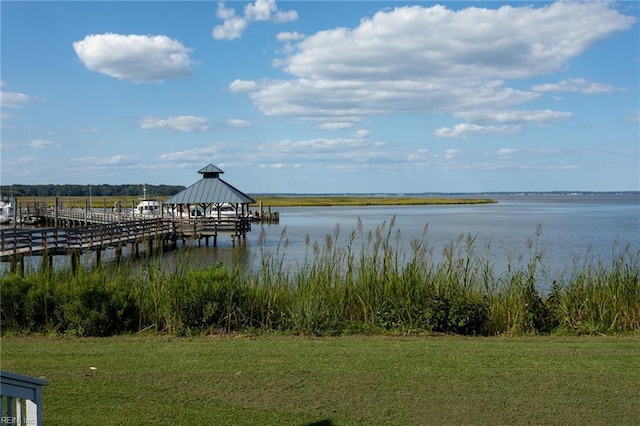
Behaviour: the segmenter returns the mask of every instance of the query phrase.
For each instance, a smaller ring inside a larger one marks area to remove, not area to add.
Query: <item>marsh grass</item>
[[[334,206],[359,206],[382,205],[440,205],[463,204],[483,204],[496,203],[496,201],[491,199],[477,198],[443,197],[416,197],[366,196],[282,196],[256,195],[254,197],[258,203],[261,202],[266,206],[277,207],[298,207],[302,206],[309,207]]]
[[[527,242],[528,258],[521,262],[509,257],[505,273],[496,274],[492,265],[490,244],[478,251],[474,235],[461,235],[447,245],[436,261],[428,240],[428,227],[406,247],[393,219],[367,231],[361,222],[345,237],[339,225],[321,241],[306,240],[306,255],[301,264],[293,267],[284,262],[289,242],[285,226],[273,250],[267,250],[263,234],[259,237],[260,263],[255,270],[243,268],[241,260],[202,268],[190,264],[188,256],[178,253],[175,268],[164,268],[159,258],[148,257],[136,263],[128,262],[80,271],[74,275],[67,267],[52,271],[30,271],[24,276],[6,275],[1,278],[2,333],[51,332],[84,336],[102,336],[146,330],[177,335],[189,335],[217,332],[278,332],[305,335],[338,335],[348,333],[407,333],[436,332],[469,335],[512,335],[557,333],[600,334],[635,332],[640,331],[640,254],[629,247],[614,247],[613,260],[608,264],[593,256],[576,260],[571,270],[554,281],[549,291],[541,291],[550,284],[544,266],[544,254],[538,244],[542,230],[540,226]]]

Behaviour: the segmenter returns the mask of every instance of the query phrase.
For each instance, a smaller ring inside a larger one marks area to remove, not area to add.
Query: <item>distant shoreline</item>
[[[320,207],[329,206],[373,206],[396,205],[464,205],[487,204],[497,203],[497,201],[489,198],[456,197],[438,196],[440,197],[390,196],[368,196],[352,195],[348,196],[328,195],[315,196],[311,195],[286,195],[282,196],[264,195],[259,196],[253,196],[257,203],[262,202],[264,206],[279,207],[312,207],[316,206]]]

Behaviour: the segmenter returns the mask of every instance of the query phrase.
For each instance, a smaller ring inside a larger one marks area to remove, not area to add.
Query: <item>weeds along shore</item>
[[[6,274],[0,277],[2,334],[55,333],[83,336],[105,336],[149,330],[174,335],[196,335],[217,332],[276,332],[307,335],[335,335],[355,333],[405,333],[436,332],[466,335],[581,334],[640,333],[640,251],[632,251],[629,246],[614,247],[611,262],[585,259],[575,261],[568,271],[550,282],[537,242],[541,229],[528,242],[529,256],[523,266],[517,266],[510,261],[504,273],[496,275],[486,247],[483,256],[476,255],[475,239],[470,234],[451,241],[437,261],[427,243],[428,225],[407,251],[401,248],[394,219],[370,231],[364,231],[361,220],[349,235],[347,244],[337,244],[341,231],[339,226],[321,242],[306,241],[307,251],[304,261],[295,268],[287,267],[284,261],[288,243],[285,230],[275,249],[269,251],[260,243],[260,265],[251,270],[241,267],[239,262],[221,263],[206,268],[192,267],[187,259],[179,260],[174,268],[162,268],[160,257],[105,265],[73,274],[68,267],[51,271],[28,271],[25,276]]]

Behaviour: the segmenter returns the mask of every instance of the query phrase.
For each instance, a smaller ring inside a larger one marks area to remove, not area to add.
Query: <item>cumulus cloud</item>
[[[0,91],[0,106],[5,107],[12,108],[21,107],[25,105],[30,101],[30,97],[28,95],[21,93]]]
[[[518,150],[513,148],[502,148],[498,150],[497,153],[500,156],[509,156],[517,152],[518,152]]]
[[[351,171],[362,168],[373,167],[380,163],[388,164],[393,156],[398,156],[398,153],[388,151],[383,143],[370,141],[365,138],[318,138],[306,140],[294,140],[290,139],[265,143],[258,145],[249,153],[243,154],[246,158],[243,160],[256,162],[260,164],[280,164],[290,167],[298,167],[302,165],[312,165],[316,167],[346,167]]]
[[[143,118],[139,123],[140,127],[144,129],[160,129],[187,132],[206,131],[209,127],[208,120],[205,118],[193,116],[178,116],[165,118],[155,117],[152,116]]]
[[[295,41],[304,39],[304,35],[298,32],[281,32],[276,35],[276,39],[279,41]]]
[[[447,159],[452,159],[460,156],[464,154],[464,151],[460,149],[447,149],[446,151],[445,149],[444,157]]]
[[[494,126],[483,126],[475,124],[463,123],[454,126],[453,128],[446,127],[438,129],[434,132],[435,137],[450,138],[464,138],[476,135],[487,135],[491,134],[494,135],[519,133],[522,131],[522,127],[517,125],[502,126],[498,127]]]
[[[5,108],[16,108],[23,107],[27,104],[34,101],[43,101],[42,99],[38,99],[31,97],[27,94],[16,92],[12,92],[4,90],[7,86],[3,81],[0,81],[0,107]]]
[[[223,2],[219,2],[216,15],[218,18],[223,20],[223,23],[214,27],[211,34],[213,38],[230,40],[240,38],[251,22],[260,21],[271,21],[277,23],[283,23],[293,21],[298,19],[298,15],[296,11],[283,11],[279,10],[275,0],[258,0],[248,4],[244,7],[242,16],[237,16],[235,9],[227,8]]]
[[[506,124],[537,123],[547,123],[571,118],[574,115],[570,112],[555,111],[546,109],[547,110],[536,110],[532,111],[520,110],[504,110],[498,111],[478,110],[453,113],[453,117],[458,118],[477,123],[496,122]]]
[[[203,158],[210,158],[219,152],[217,146],[208,146],[206,147],[200,147],[170,152],[156,156],[155,159],[161,162],[169,162],[177,164],[201,164]]]
[[[429,150],[425,148],[420,148],[414,152],[407,155],[407,160],[411,162],[422,161],[424,161],[429,158]]]
[[[122,80],[131,81],[137,83],[156,83],[171,78],[190,76],[191,72],[190,67],[195,63],[189,56],[191,50],[178,41],[163,35],[126,35],[110,33],[88,35],[82,40],[73,43],[73,47],[80,61],[90,70]]]
[[[358,138],[365,138],[369,136],[370,134],[369,130],[363,129],[358,129],[353,135],[353,137]]]
[[[36,149],[40,149],[57,146],[56,142],[47,140],[32,140],[29,145],[33,148]]]
[[[315,127],[321,130],[341,130],[354,127],[354,123],[350,122],[323,122],[319,124]]]
[[[546,74],[563,68],[570,59],[581,53],[594,42],[613,32],[629,28],[636,21],[633,17],[621,15],[604,2],[558,2],[538,8],[530,6],[515,7],[505,6],[498,9],[488,9],[472,7],[458,11],[450,10],[443,6],[406,6],[376,13],[373,17],[364,20],[354,29],[341,28],[320,32],[304,40],[300,45],[299,52],[289,58],[287,69],[291,74],[311,78],[348,78],[366,75],[375,80],[395,76],[419,78],[423,75],[468,77],[472,75],[484,79],[520,78]]]
[[[250,121],[241,119],[227,119],[226,121],[227,125],[231,126],[232,127],[243,128],[252,126],[252,124]]]
[[[88,169],[96,168],[113,167],[133,166],[138,165],[139,157],[126,155],[116,154],[116,155],[104,157],[95,156],[87,157],[81,157],[71,158],[70,161],[79,163]]]
[[[251,81],[235,79],[230,85],[229,88],[231,92],[249,92],[257,89],[258,85],[255,81]]]
[[[537,7],[529,5],[501,7],[497,9],[470,7],[455,11],[442,6],[404,6],[383,10],[361,20],[357,27],[328,29],[308,36],[283,51],[283,57],[274,60],[291,78],[251,82],[250,90],[245,89],[257,107],[268,116],[286,116],[335,122],[359,121],[362,117],[395,113],[467,113],[471,111],[494,110],[499,123],[539,123],[569,118],[571,113],[546,111],[507,111],[514,106],[538,99],[542,91],[510,88],[505,81],[541,76],[565,69],[570,62],[596,42],[615,32],[629,29],[636,21],[635,17],[623,15],[607,2],[558,2]],[[230,90],[236,91],[245,86],[237,80],[230,85]],[[292,41],[290,35],[282,35],[283,40]],[[590,85],[590,91],[603,87]]]
[[[623,90],[610,85],[590,82],[585,79],[578,78],[580,79],[567,79],[556,83],[542,84],[533,86],[531,90],[538,92],[568,92],[588,94],[596,94],[613,92]]]

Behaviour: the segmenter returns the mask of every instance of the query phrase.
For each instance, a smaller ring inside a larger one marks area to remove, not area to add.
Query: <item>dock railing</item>
[[[42,426],[42,387],[49,384],[46,380],[5,371],[0,371],[0,387],[2,424],[31,425]]]

